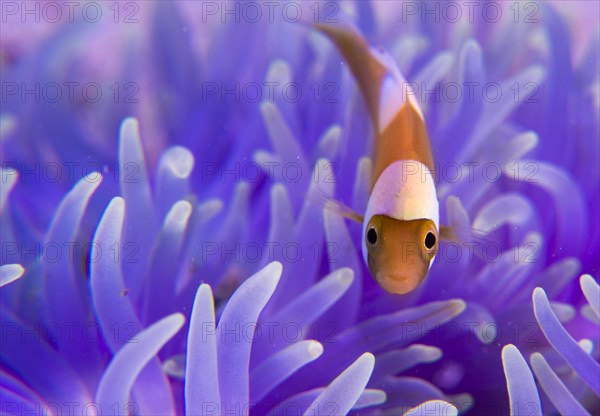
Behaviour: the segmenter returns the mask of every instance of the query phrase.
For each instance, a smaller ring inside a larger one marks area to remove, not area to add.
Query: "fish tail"
[[[422,120],[423,114],[415,99],[412,87],[401,74],[392,56],[382,48],[375,48],[370,46],[355,26],[347,20],[341,19],[337,24],[324,24],[318,23],[313,26],[322,33],[329,37],[336,46],[347,63],[358,84],[365,101],[376,131],[380,134],[394,120],[405,104],[411,105]]]
[[[381,90],[384,78],[389,71],[373,54],[371,48],[358,30],[351,23],[341,19],[340,22],[335,24],[326,24],[318,23],[313,26],[329,38],[336,46],[346,62],[348,63],[350,69],[358,84],[365,101],[374,125],[378,124],[380,108],[380,104]]]

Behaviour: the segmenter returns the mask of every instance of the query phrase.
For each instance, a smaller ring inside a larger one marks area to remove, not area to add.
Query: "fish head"
[[[367,222],[364,232],[364,244],[366,248],[366,258],[369,270],[371,274],[382,288],[392,294],[406,294],[416,289],[426,277],[439,246],[439,237],[438,230],[434,222],[429,219],[400,220],[384,215],[373,215]]]

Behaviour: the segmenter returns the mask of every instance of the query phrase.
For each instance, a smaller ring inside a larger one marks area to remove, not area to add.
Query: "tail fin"
[[[422,118],[422,114],[414,99],[410,86],[406,82],[400,73],[392,57],[385,50],[370,47],[358,30],[349,21],[342,20],[338,24],[314,24],[315,28],[330,38],[349,65],[351,71],[356,79],[364,98],[374,126],[377,132],[383,131],[396,115],[405,102],[410,101]]]
[[[316,29],[328,36],[337,47],[340,52],[349,65],[351,71],[358,83],[361,91],[365,100],[374,125],[378,125],[381,88],[385,77],[388,71],[382,63],[372,55],[371,48],[359,32],[348,22],[333,24],[323,24],[319,23],[315,25]]]

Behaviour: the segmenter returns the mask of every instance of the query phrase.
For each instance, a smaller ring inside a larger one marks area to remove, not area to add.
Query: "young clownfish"
[[[382,288],[393,294],[406,294],[416,289],[423,281],[432,265],[439,246],[439,207],[434,178],[434,164],[428,134],[422,113],[407,83],[402,76],[390,55],[382,51],[370,47],[356,29],[345,23],[335,25],[315,24],[316,28],[331,39],[347,62],[359,86],[375,129],[375,142],[371,190],[364,216],[354,213],[345,215],[362,223],[362,254],[371,274]]]

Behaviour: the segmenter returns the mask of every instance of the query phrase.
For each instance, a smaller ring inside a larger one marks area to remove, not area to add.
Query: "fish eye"
[[[367,233],[367,241],[372,245],[376,244],[378,237],[377,233],[374,227],[373,227],[369,229]]]
[[[436,237],[435,236],[432,232],[428,232],[425,238],[425,247],[428,249],[432,249],[435,245],[436,241]]]

